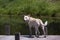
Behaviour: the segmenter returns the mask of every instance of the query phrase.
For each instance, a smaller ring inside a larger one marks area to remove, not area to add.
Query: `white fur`
[[[24,16],[24,20],[27,21],[27,20],[30,21],[28,20],[32,21],[36,21],[36,22],[39,26],[40,24],[44,26],[47,26],[48,22],[46,21],[44,24],[41,19],[38,19],[27,16]]]

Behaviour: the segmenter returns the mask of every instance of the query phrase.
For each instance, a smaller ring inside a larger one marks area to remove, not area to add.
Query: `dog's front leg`
[[[35,36],[38,37],[39,37],[39,33],[40,35],[37,25],[35,28]]]
[[[32,28],[31,30],[32,26],[32,25],[29,24],[29,30],[30,32],[29,35],[30,33],[29,37],[33,38],[35,36],[32,36]]]
[[[29,34],[30,38],[32,35],[32,31],[30,26],[29,28],[30,34],[29,32],[30,36]]]

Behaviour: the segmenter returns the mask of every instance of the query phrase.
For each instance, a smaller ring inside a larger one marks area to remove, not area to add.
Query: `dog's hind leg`
[[[42,26],[43,34],[44,32],[44,36],[46,39],[46,33],[45,28],[46,27]]]

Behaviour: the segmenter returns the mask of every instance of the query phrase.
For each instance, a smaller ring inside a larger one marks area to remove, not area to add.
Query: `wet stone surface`
[[[20,38],[20,40],[60,40],[60,35],[47,35],[47,37],[45,39],[44,36],[39,36],[39,38],[35,37],[35,36],[32,38],[27,35],[21,35]],[[15,35],[0,35],[0,40],[15,40]]]

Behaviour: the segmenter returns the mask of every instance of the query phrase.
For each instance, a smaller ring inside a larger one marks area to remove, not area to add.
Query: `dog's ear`
[[[28,15],[29,17],[31,16],[29,15]]]

